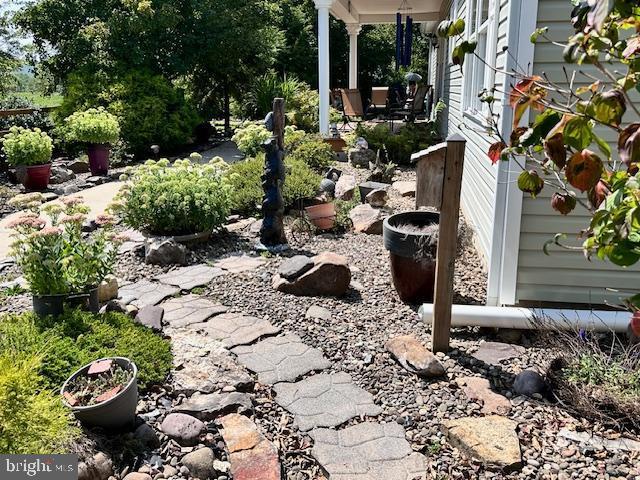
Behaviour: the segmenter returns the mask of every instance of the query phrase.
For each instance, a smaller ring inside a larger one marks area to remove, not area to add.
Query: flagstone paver
[[[213,302],[203,297],[192,294],[171,299],[162,304],[165,311],[164,317],[164,321],[174,328],[179,328],[204,322],[215,315],[221,314],[228,311],[228,307]]]
[[[297,335],[290,334],[284,336],[267,338],[253,345],[236,347],[231,351],[238,356],[239,362],[252,371],[258,373],[258,380],[264,384],[273,384],[284,381],[291,382],[303,375],[315,370],[321,370],[330,367],[331,363],[326,359],[321,351],[304,344]]]
[[[223,313],[212,318],[208,321],[191,325],[192,329],[204,332],[208,337],[220,340],[225,347],[230,348],[251,343],[262,337],[270,335],[274,335],[280,332],[280,328],[272,325],[269,321],[240,313]]]
[[[222,393],[204,394],[196,393],[182,403],[173,410],[189,414],[202,420],[212,420],[224,412],[229,413],[246,412],[253,409],[252,398],[250,394],[238,392],[232,392],[228,393]]]
[[[155,278],[162,283],[179,287],[182,290],[190,290],[196,287],[204,286],[211,282],[215,278],[224,275],[224,271],[219,268],[213,267],[203,264],[182,267],[162,275]]]
[[[354,417],[367,415],[374,416],[381,413],[382,409],[373,403],[373,396],[353,383],[351,376],[345,373],[335,373],[333,374],[318,374],[296,383],[278,383],[273,387],[276,393],[276,403],[295,415],[294,422],[303,431],[307,431],[317,427],[335,427]]]
[[[332,480],[410,480],[426,478],[426,459],[422,454],[413,452],[405,437],[404,427],[396,423],[381,424],[366,422],[338,431],[330,429],[316,429],[309,433],[315,442],[311,453]]]
[[[141,280],[134,283],[122,286],[119,291],[119,295],[125,304],[132,304],[139,308],[149,305],[156,305],[166,298],[179,293],[179,288],[159,283],[151,282],[147,280]]]
[[[494,365],[498,365],[503,361],[520,356],[526,351],[524,347],[520,346],[497,342],[482,342],[476,352],[472,353],[472,356],[477,359],[488,364]]]
[[[244,254],[233,254],[230,256],[219,260],[213,263],[213,266],[227,271],[231,273],[241,273],[255,270],[267,261],[261,257],[254,257]]]

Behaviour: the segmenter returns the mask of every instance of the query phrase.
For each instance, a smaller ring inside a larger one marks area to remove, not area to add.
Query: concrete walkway
[[[86,189],[82,191],[68,196],[70,198],[81,197],[91,210],[88,217],[91,219],[104,212],[122,186],[122,182],[111,182]],[[23,212],[16,212],[4,218],[0,221],[0,258],[4,258],[8,256],[10,248],[11,240],[10,236],[12,232],[7,226],[11,221],[20,216]],[[45,203],[45,205],[51,203],[58,203],[60,200],[55,200]]]
[[[245,155],[239,150],[233,141],[225,141],[216,147],[199,153],[203,156],[202,163],[206,163],[216,156],[222,157],[225,162],[231,164],[236,163],[244,159]]]

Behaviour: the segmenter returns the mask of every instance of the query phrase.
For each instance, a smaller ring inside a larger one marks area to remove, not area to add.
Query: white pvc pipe
[[[563,330],[576,330],[582,328],[593,331],[607,332],[611,331],[620,332],[626,332],[632,315],[626,311],[604,311],[557,309],[532,309],[516,307],[498,307],[486,306],[452,305],[452,327],[462,327],[473,326],[495,328],[528,329],[553,328]],[[423,304],[419,310],[419,317],[426,323],[431,324],[433,319],[433,304]]]
[[[329,132],[329,118],[330,102],[329,98],[330,80],[329,32],[329,7],[332,2],[328,0],[315,0],[318,13],[318,44],[319,94],[319,131],[322,136],[328,136]]]

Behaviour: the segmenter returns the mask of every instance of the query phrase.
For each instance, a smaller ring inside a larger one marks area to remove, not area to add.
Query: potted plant
[[[323,203],[306,207],[305,210],[309,219],[318,230],[327,230],[331,229],[335,226],[336,216],[336,212],[335,205],[331,202],[327,203]]]
[[[429,302],[433,300],[435,276],[436,258],[439,224],[439,214],[434,212],[420,211],[411,211],[393,215],[385,219],[383,225],[383,240],[385,248],[390,251],[390,262],[392,279],[397,292],[402,301],[408,303]]]
[[[113,234],[112,227],[114,220],[110,215],[100,215],[95,220],[102,228],[88,237],[83,236],[82,228],[88,209],[81,199],[67,197],[61,202],[47,205],[41,210],[48,215],[50,221],[38,215],[38,207],[31,202],[32,210],[18,217],[8,225],[13,231],[12,255],[20,268],[32,294],[34,312],[39,315],[58,315],[62,313],[65,304],[72,306],[81,306],[91,311],[98,311],[98,286],[107,275],[113,273],[118,251],[118,245],[123,239]]]
[[[119,357],[99,359],[81,368],[71,375],[63,385],[61,391],[64,404],[71,409],[77,419],[88,426],[100,427],[110,430],[116,430],[134,423],[138,398],[137,378],[138,372],[136,364],[127,358]]]
[[[109,167],[109,157],[111,145],[118,141],[120,133],[120,128],[118,120],[116,116],[106,111],[103,107],[99,107],[77,112],[66,118],[67,137],[71,140],[83,143],[87,145],[87,152],[89,160],[89,164],[92,175],[106,175]]]
[[[45,190],[49,182],[51,169],[52,141],[48,135],[37,128],[32,130],[19,127],[12,127],[2,141],[8,164],[15,167],[17,174],[25,188],[33,190]]]

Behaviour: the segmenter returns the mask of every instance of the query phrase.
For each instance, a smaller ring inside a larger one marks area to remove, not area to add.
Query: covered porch
[[[320,133],[324,136],[329,135],[330,86],[329,15],[345,23],[350,40],[349,59],[349,88],[358,88],[358,36],[363,25],[372,24],[391,24],[396,22],[396,16],[398,12],[407,13],[412,17],[414,24],[420,24],[424,31],[433,31],[441,18],[441,8],[445,0],[314,0],[318,15],[318,54],[319,115]]]

